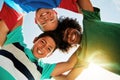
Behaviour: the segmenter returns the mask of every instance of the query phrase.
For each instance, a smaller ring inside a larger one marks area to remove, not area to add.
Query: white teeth
[[[46,15],[48,13],[43,13],[42,16]]]
[[[39,52],[37,53],[42,54],[40,50],[37,51]]]
[[[75,35],[73,35],[72,38],[72,40],[75,40]]]

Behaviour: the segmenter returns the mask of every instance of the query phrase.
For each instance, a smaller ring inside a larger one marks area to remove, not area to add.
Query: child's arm
[[[81,9],[87,10],[88,11],[92,11],[93,13],[94,9],[91,2],[89,1],[91,0],[77,0],[78,5],[80,8]]]
[[[57,76],[67,71],[72,69],[76,63],[77,62],[77,58],[76,54],[73,54],[67,62],[62,62],[57,64],[53,72],[52,72],[51,76]]]
[[[6,39],[7,35],[9,31],[8,27],[7,26],[3,20],[0,20],[0,47],[2,47]],[[23,22],[23,18],[21,18],[16,24],[13,28],[12,30],[13,30],[19,26],[21,26]]]
[[[21,25],[22,24],[22,20],[23,14],[19,13],[12,8],[7,5],[8,4],[4,3],[0,12],[0,46],[1,48],[4,43],[6,39],[6,37],[8,33],[9,32],[10,32],[16,28],[17,27]]]
[[[0,46],[1,48],[4,43],[6,39],[7,33],[8,35],[9,30],[4,21],[2,20],[0,20]]]
[[[55,80],[75,80],[76,77],[80,74],[81,74],[81,73],[85,68],[86,67],[81,67],[79,68],[74,68],[66,75],[61,75],[53,77]]]

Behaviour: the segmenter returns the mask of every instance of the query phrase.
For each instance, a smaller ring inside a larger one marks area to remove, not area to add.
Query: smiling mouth
[[[40,49],[37,49],[37,53],[39,54],[43,54],[42,53]]]
[[[64,37],[63,40],[68,42],[70,44],[77,44],[79,42],[79,38],[80,32],[75,29],[71,28],[67,28],[69,29],[66,29],[64,33]]]
[[[79,42],[80,38],[79,39],[80,34],[79,31],[75,30],[73,32],[72,30],[68,36],[68,42],[71,44],[77,44]]]
[[[75,43],[77,40],[77,32],[76,34],[75,32],[71,34],[70,38],[70,42]]]
[[[40,17],[47,15],[46,11],[45,13],[42,13]]]
[[[73,41],[77,40],[75,39],[77,35],[78,34],[74,33],[73,34],[71,38],[72,42]]]

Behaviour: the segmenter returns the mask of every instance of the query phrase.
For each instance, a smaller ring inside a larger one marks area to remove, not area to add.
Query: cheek
[[[37,14],[35,17],[36,21],[40,18],[39,17]]]
[[[48,13],[48,17],[54,19],[56,15],[56,13],[55,15],[52,11],[49,15]]]
[[[47,56],[47,54],[43,54],[43,58]]]
[[[50,53],[44,50],[44,54],[42,55],[46,56],[48,56],[46,55]]]
[[[36,55],[36,51],[37,51],[35,47],[33,47],[32,52],[34,56]]]
[[[34,44],[32,50],[33,54],[36,54],[37,50],[37,46],[38,45]]]
[[[42,19],[38,18],[36,18],[37,25],[38,24],[40,24],[44,21]]]
[[[55,14],[52,13],[51,16],[51,18],[55,19],[53,18],[55,18]]]
[[[72,43],[70,39],[67,39],[67,41],[70,45]]]

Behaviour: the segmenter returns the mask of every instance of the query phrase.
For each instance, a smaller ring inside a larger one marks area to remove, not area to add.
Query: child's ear
[[[56,15],[57,15],[57,12],[54,10],[53,10]]]
[[[35,37],[33,41],[34,44],[38,39],[38,37]]]
[[[35,16],[34,20],[37,25],[37,21]]]

